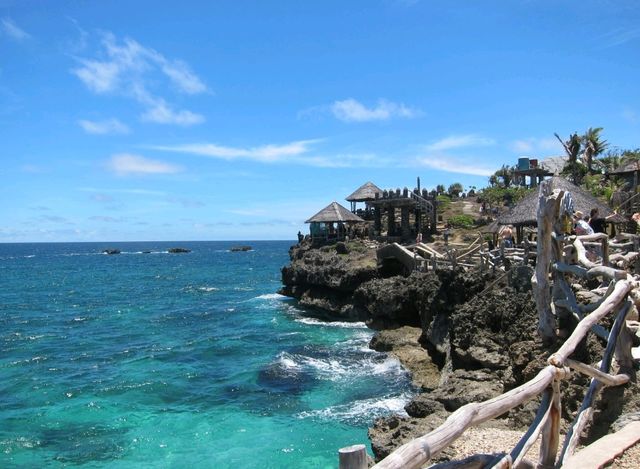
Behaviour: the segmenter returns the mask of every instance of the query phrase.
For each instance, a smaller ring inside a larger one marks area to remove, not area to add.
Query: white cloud
[[[455,135],[443,138],[425,146],[425,149],[429,152],[436,152],[466,147],[489,146],[495,144],[495,140],[473,134],[468,134],[466,135]]]
[[[163,99],[157,99],[140,118],[144,121],[165,124],[174,124],[184,126],[188,126],[204,122],[204,116],[192,112],[187,110],[174,111]]]
[[[391,162],[390,158],[385,158],[373,153],[354,153],[316,154],[310,154],[314,145],[322,140],[317,139],[295,141],[283,144],[269,144],[252,147],[233,147],[207,143],[201,143],[167,146],[158,145],[145,147],[154,150],[176,152],[229,160],[245,159],[270,164],[285,163],[324,168],[379,167],[388,166]]]
[[[562,148],[559,142],[553,138],[537,138],[529,137],[531,138],[518,139],[511,142],[508,145],[511,150],[519,155],[538,155],[542,153],[548,154],[551,153],[562,153]]]
[[[484,176],[489,176],[495,173],[495,168],[492,169],[477,165],[473,163],[469,163],[463,160],[450,157],[436,156],[428,156],[417,159],[418,164],[430,168],[447,172]]]
[[[108,169],[120,175],[137,174],[172,174],[182,171],[181,167],[160,161],[146,158],[142,156],[131,154],[116,154],[111,157],[107,164]]]
[[[78,123],[86,133],[98,135],[119,134],[125,134],[129,133],[129,128],[117,119],[113,118],[108,120],[99,121],[79,120]]]
[[[182,61],[168,59],[154,49],[145,47],[134,40],[126,38],[120,44],[112,33],[106,33],[101,41],[102,53],[100,58],[79,58],[80,67],[71,70],[92,92],[99,94],[120,94],[133,99],[146,108],[141,117],[144,121],[164,124],[193,125],[205,121],[203,116],[187,110],[174,110],[165,99],[150,91],[151,86],[157,86],[158,76],[163,77],[179,92],[191,95],[203,93],[209,91],[203,81]]]
[[[422,115],[421,111],[410,108],[401,103],[396,103],[382,99],[378,101],[375,107],[369,108],[353,98],[340,101],[335,101],[331,106],[331,111],[336,118],[345,122],[387,121],[393,118],[414,118]]]
[[[26,32],[15,24],[11,19],[7,18],[3,18],[0,22],[2,28],[3,33],[14,40],[20,42],[31,38],[31,35]]]
[[[156,150],[185,153],[229,160],[239,159],[240,158],[269,163],[280,162],[289,160],[293,157],[299,156],[308,152],[311,145],[320,140],[302,140],[283,144],[270,144],[247,148],[223,146],[215,144],[203,143],[189,144],[170,146],[152,146],[148,148]]]
[[[640,28],[631,28],[621,27],[600,35],[598,39],[599,48],[604,49],[621,45],[640,38]]]

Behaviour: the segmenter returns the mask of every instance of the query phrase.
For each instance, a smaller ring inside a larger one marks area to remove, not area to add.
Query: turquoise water
[[[409,379],[395,360],[366,348],[372,334],[363,324],[327,323],[305,317],[292,301],[274,293],[280,288],[280,268],[287,263],[289,242],[251,242],[255,251],[234,253],[227,250],[235,243],[217,242],[185,243],[138,243],[0,244],[0,467],[337,467],[337,448],[367,441],[366,430],[376,416],[400,410],[412,392]],[[168,254],[166,250],[175,246],[191,248],[191,254]],[[123,254],[110,256],[101,254],[102,248],[119,247]]]

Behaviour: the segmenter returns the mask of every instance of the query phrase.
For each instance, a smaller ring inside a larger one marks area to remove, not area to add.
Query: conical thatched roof
[[[632,161],[627,161],[627,162],[621,165],[617,168],[616,169],[609,172],[609,174],[620,174],[632,172],[640,170],[640,162]]]
[[[364,184],[354,192],[346,198],[347,201],[354,202],[361,202],[375,200],[376,193],[382,193],[383,191],[371,182],[367,182]]]
[[[330,223],[331,222],[363,222],[365,221],[341,205],[334,201],[312,217],[305,221],[305,223],[320,222]]]
[[[558,176],[551,177],[551,190],[557,189],[570,192],[574,203],[574,210],[589,214],[592,209],[598,207],[599,217],[604,218],[613,214],[613,211],[605,204],[600,201],[584,190],[565,179]],[[526,196],[506,213],[498,217],[498,222],[503,225],[508,224],[517,225],[515,224],[533,225],[537,224],[538,196],[539,198],[538,190],[535,190]],[[615,223],[627,221],[623,216],[617,215],[607,220]]]

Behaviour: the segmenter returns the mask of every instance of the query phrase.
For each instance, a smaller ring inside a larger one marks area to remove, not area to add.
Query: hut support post
[[[390,206],[389,206],[387,210],[387,236],[391,236],[395,235],[395,208]]]
[[[401,234],[403,238],[407,239],[411,237],[411,233],[409,219],[409,207],[401,207]]]
[[[376,206],[374,208],[374,231],[377,237],[378,236],[379,236],[381,232],[382,228],[382,222],[381,211],[380,207]]]

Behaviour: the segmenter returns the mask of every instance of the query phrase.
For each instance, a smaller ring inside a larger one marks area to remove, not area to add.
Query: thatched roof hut
[[[592,208],[598,208],[599,216],[603,218],[613,215],[612,209],[584,190],[564,178],[557,176],[550,178],[552,190],[558,189],[566,192],[570,192],[574,203],[574,210],[589,214]],[[498,222],[503,225],[537,225],[538,198],[539,196],[537,189],[527,195],[506,213],[498,217]],[[626,222],[625,218],[619,215],[615,215],[607,220],[614,223]]]
[[[381,189],[371,182],[367,182],[364,184],[346,198],[347,201],[352,202],[362,202],[371,201],[376,199],[376,193],[381,194],[383,191]]]
[[[326,207],[304,222],[307,223],[329,223],[338,222],[342,223],[355,222],[364,222],[364,220],[341,205],[334,201]]]
[[[615,169],[608,172],[608,174],[616,175],[628,173],[632,173],[640,170],[640,161],[628,161],[623,164],[619,166]]]

